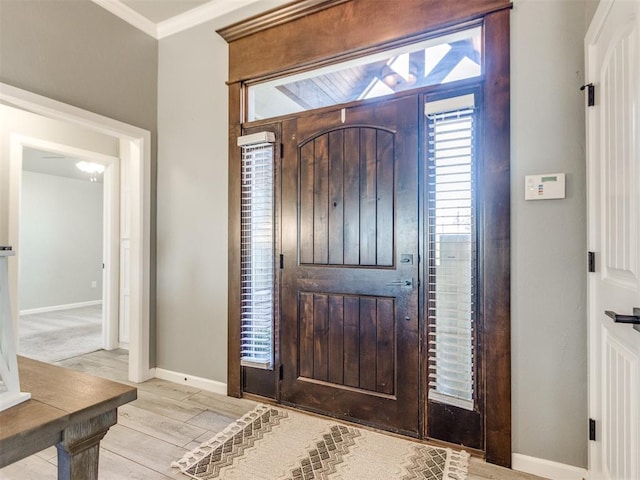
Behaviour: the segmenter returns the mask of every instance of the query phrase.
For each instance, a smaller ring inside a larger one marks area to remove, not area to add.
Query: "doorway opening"
[[[19,223],[19,243],[17,247],[20,254],[18,296],[19,317],[17,333],[19,354],[47,362],[55,362],[109,347],[107,331],[117,326],[117,317],[111,314],[105,294],[117,295],[116,291],[106,288],[104,280],[114,274],[104,262],[105,245],[109,245],[112,231],[106,223],[104,213],[113,210],[110,188],[111,175],[105,175],[105,168],[111,168],[119,160],[87,151],[82,157],[77,150],[70,152],[69,147],[61,145],[54,150],[23,146]]]
[[[65,125],[79,126],[93,132],[109,136],[116,142],[121,167],[115,161],[105,171],[105,176],[112,179],[108,193],[113,199],[111,211],[105,215],[108,227],[118,234],[108,236],[111,240],[105,249],[104,264],[112,266],[107,270],[120,273],[104,280],[105,288],[119,290],[121,285],[127,287],[121,289],[119,295],[105,295],[105,308],[116,313],[120,307],[119,317],[126,323],[119,328],[129,333],[129,357],[128,380],[135,382],[141,382],[153,377],[153,371],[150,367],[150,327],[149,323],[150,299],[150,211],[151,169],[150,132],[106,117],[4,84],[0,84],[0,102],[15,109],[58,121]],[[7,185],[8,210],[6,221],[6,240],[11,245],[19,245],[19,191],[22,166],[22,153],[24,145],[40,146],[18,129],[9,131],[3,154],[7,160],[7,176],[1,180]],[[9,262],[9,286],[14,323],[17,317],[18,261]],[[111,328],[105,333],[106,343],[110,348],[116,348],[118,344],[117,329]],[[105,164],[114,160],[110,158],[105,160]]]

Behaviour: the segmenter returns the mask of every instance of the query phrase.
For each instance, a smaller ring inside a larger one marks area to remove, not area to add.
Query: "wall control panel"
[[[525,200],[565,199],[565,173],[554,173],[556,174],[530,175],[525,177]]]

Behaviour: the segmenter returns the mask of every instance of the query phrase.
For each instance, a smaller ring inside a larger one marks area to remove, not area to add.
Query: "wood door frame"
[[[228,366],[228,395],[242,397],[241,371],[239,350],[240,340],[240,152],[235,144],[245,121],[244,89],[246,84],[295,72],[312,69],[343,59],[356,57],[393,45],[406,44],[445,28],[471,21],[482,21],[484,28],[484,139],[482,147],[484,166],[481,178],[484,196],[479,203],[480,224],[485,232],[480,270],[483,278],[491,278],[493,292],[481,294],[481,305],[484,322],[484,343],[480,346],[484,364],[492,367],[482,369],[485,392],[485,455],[488,462],[511,467],[511,366],[510,331],[510,2],[503,0],[462,0],[455,2],[432,0],[400,0],[396,2],[380,2],[373,0],[325,1],[303,0],[218,31],[229,43],[229,162]],[[335,32],[350,32],[346,36]]]

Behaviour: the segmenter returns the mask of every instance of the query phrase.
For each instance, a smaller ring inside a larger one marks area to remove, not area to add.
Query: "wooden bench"
[[[53,445],[58,449],[58,480],[93,480],[98,478],[99,443],[110,427],[117,422],[117,407],[137,399],[137,388],[19,356],[18,361],[21,389],[32,394],[30,399],[0,413],[0,468]]]

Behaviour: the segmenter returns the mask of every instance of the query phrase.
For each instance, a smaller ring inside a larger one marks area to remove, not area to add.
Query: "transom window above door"
[[[477,77],[482,74],[482,26],[434,37],[415,43],[304,72],[248,86],[248,122],[361,100],[385,96],[402,91]]]

